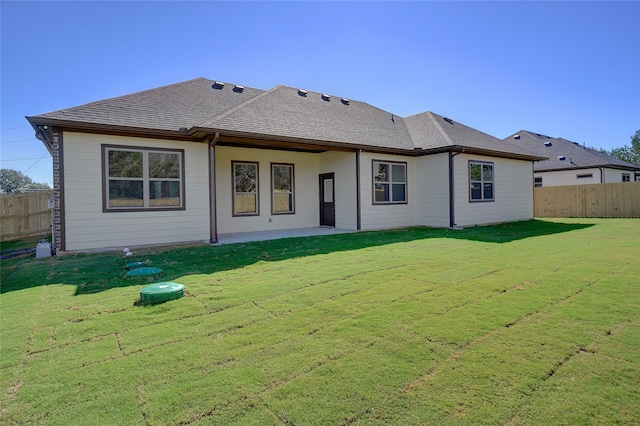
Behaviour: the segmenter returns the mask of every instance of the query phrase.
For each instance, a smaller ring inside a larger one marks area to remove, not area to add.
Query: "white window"
[[[183,161],[184,155],[182,150],[145,149],[134,147],[109,146],[103,145],[104,211],[120,211],[174,209],[184,209],[184,194]]]
[[[622,182],[629,182],[630,180],[630,174],[628,173],[622,173]]]
[[[294,166],[291,164],[271,164],[272,196],[272,214],[290,214],[295,212],[294,203]]]
[[[258,215],[258,163],[252,162],[238,162],[232,161],[233,179],[233,216]]]
[[[542,187],[543,185],[543,178],[541,177],[534,177],[534,187]]]
[[[485,162],[469,161],[469,171],[470,193],[470,201],[474,202],[481,201],[494,201],[494,164],[489,162]]]
[[[387,162],[377,161],[373,160],[373,204],[382,204],[407,203],[407,163]]]

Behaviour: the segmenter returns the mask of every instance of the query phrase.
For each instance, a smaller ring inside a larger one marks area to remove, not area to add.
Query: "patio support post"
[[[357,226],[357,230],[360,231],[361,229],[361,207],[360,184],[360,155],[361,149],[356,152],[356,204]]]
[[[214,136],[210,139],[208,144],[209,160],[209,177],[210,199],[209,203],[210,215],[210,238],[209,242],[212,244],[218,243],[217,226],[216,197],[216,163],[215,148],[219,138],[219,132],[216,132]]]

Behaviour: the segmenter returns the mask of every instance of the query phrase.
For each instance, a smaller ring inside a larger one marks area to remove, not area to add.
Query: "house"
[[[630,181],[640,181],[640,166],[619,159],[571,141],[561,138],[551,137],[538,133],[522,130],[503,139],[529,151],[549,158],[534,164],[534,179],[536,187],[584,184],[595,183],[606,183]]]
[[[363,102],[285,86],[264,90],[201,78],[27,118],[52,155],[54,164],[54,247],[58,252],[201,241],[216,242],[222,234],[321,227],[334,227],[347,230],[369,230],[420,225],[438,227],[463,226],[530,219],[533,215],[532,164],[541,156],[429,111],[403,118]]]

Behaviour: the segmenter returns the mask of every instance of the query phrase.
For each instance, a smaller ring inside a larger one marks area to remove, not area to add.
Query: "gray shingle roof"
[[[505,152],[527,156],[533,156],[537,155],[508,141],[502,140],[432,112],[427,112],[408,117],[405,120],[415,143],[417,147],[424,149],[429,149],[450,146],[456,146],[500,153]]]
[[[631,170],[640,170],[640,167],[598,151],[581,145],[563,138],[558,138],[524,130],[522,130],[511,135],[503,139],[537,154],[548,157],[548,160],[546,160],[534,163],[534,171],[548,171],[572,169],[600,167],[609,167],[626,169]]]
[[[376,148],[393,152],[415,152],[415,148],[426,150],[466,147],[519,158],[536,159],[536,155],[520,147],[430,112],[404,118],[362,102],[284,86],[277,86],[267,91],[228,84],[216,84],[214,80],[196,79],[27,118],[33,125],[45,123],[71,128],[77,126],[82,128],[95,127],[103,131],[109,128],[131,130],[141,134],[160,131],[178,133],[181,128],[193,130],[193,136],[216,132],[223,134],[299,141],[317,145],[343,144],[351,147]],[[186,138],[190,131],[181,134]]]

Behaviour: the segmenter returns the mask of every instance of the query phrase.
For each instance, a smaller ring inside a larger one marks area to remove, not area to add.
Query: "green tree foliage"
[[[35,182],[29,177],[19,171],[11,169],[0,169],[0,194],[22,193],[23,192],[38,190],[50,190],[51,188],[48,184]]]
[[[640,130],[637,130],[631,138],[631,145],[626,145],[622,147],[612,149],[608,154],[612,156],[631,163],[640,166]]]

